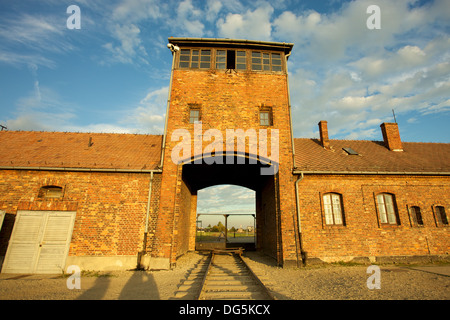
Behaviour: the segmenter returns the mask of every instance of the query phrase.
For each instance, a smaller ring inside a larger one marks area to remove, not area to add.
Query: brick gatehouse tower
[[[159,257],[170,257],[170,262],[174,263],[177,257],[194,248],[197,191],[203,188],[220,184],[232,184],[246,187],[256,192],[256,248],[273,257],[281,264],[297,261],[295,198],[293,183],[293,145],[288,84],[287,63],[293,44],[241,40],[217,39],[169,38],[169,46],[173,54],[173,60],[166,127],[163,139],[162,176],[160,202],[160,212],[157,223],[153,251],[158,250]]]

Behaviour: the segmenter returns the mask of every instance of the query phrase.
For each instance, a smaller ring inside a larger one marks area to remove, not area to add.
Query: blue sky
[[[203,0],[166,1],[144,0],[99,1],[31,0],[12,1],[0,0],[0,123],[12,130],[119,132],[162,134],[172,55],[166,46],[168,36],[185,37],[235,38],[295,43],[289,62],[289,75],[295,137],[317,137],[319,120],[328,120],[330,138],[382,140],[379,124],[386,121],[393,122],[392,108],[399,124],[402,140],[422,142],[450,142],[449,118],[450,106],[450,2],[446,0],[424,1],[401,0],[313,1],[279,0],[275,1]],[[69,30],[65,24],[70,15],[65,12],[69,5],[78,5],[81,10],[81,30]],[[370,15],[366,11],[371,4],[380,7],[381,30],[369,30],[365,24]]]

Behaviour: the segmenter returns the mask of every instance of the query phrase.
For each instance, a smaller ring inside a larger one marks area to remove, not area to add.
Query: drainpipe
[[[292,115],[290,97],[290,92],[288,76],[288,59],[291,54],[291,52],[289,52],[289,53],[285,55],[286,69],[286,73],[287,91],[287,95],[289,112],[290,130],[292,148],[293,166],[295,171],[296,166],[295,165],[295,150],[293,134],[292,119]]]
[[[298,239],[300,250],[301,258],[303,262],[303,264],[305,264],[305,260],[306,258],[302,248],[301,229],[300,210],[300,205],[298,189],[298,183],[302,181],[304,177],[303,172],[300,172],[300,176],[298,178],[295,183],[296,203],[297,215],[298,231],[298,235],[299,241]]]
[[[169,109],[171,98],[171,92],[175,62],[175,53],[180,50],[180,48],[170,43],[166,46],[171,50],[172,54],[172,64],[170,80],[169,87],[167,104],[166,108],[165,121],[164,131],[162,144],[161,159],[160,166],[159,164],[158,168],[162,169],[163,166],[164,156],[166,144],[167,126],[168,122]]]
[[[150,178],[148,196],[146,214],[145,226],[143,243],[143,247],[142,251],[138,253],[137,269],[141,269],[142,267],[142,257],[147,253],[146,246],[147,248],[147,243],[149,224],[150,209],[151,203],[152,187],[153,179],[154,175],[152,170]]]

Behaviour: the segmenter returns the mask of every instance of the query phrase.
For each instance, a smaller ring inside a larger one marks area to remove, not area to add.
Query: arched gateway
[[[159,214],[151,252],[154,257],[166,259],[170,264],[174,264],[179,256],[195,248],[195,230],[197,191],[203,188],[220,184],[233,184],[250,188],[256,192],[256,221],[257,239],[256,248],[273,257],[281,264],[297,261],[295,193],[293,186],[293,152],[287,70],[287,60],[292,49],[293,44],[240,40],[218,39],[169,38],[169,47],[173,54],[173,61],[165,130],[163,139],[162,174]]]

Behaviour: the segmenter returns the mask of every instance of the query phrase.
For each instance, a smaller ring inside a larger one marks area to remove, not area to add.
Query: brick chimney
[[[383,137],[384,143],[387,148],[392,151],[403,151],[402,144],[399,132],[397,123],[383,123],[380,125]]]
[[[330,147],[328,135],[327,121],[323,121],[323,120],[318,123],[319,127],[320,135],[320,142],[322,146],[326,149],[330,149]]]

